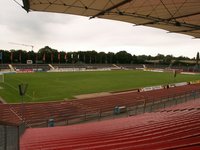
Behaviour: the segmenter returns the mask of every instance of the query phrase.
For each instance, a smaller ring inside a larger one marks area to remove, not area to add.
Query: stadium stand
[[[186,150],[193,149],[200,149],[200,99],[193,101],[189,101],[183,104],[182,104],[155,112],[151,113],[147,113],[131,117],[123,118],[98,122],[83,124],[68,126],[49,128],[31,128],[27,129],[23,135],[20,140],[20,150],[30,149],[28,150],[37,149],[52,149],[60,150],[69,149],[79,149],[83,150],[87,149],[135,149],[140,150],[149,149],[182,149]]]
[[[195,68],[195,66],[171,66],[167,65],[149,64],[91,64],[79,63],[76,63],[72,64],[1,64],[0,67],[0,71],[13,71],[22,72],[26,72],[49,71],[53,72],[68,71],[83,71],[102,70],[116,70],[123,69],[127,70],[132,69],[144,69],[144,65],[145,66],[147,70],[160,70],[167,71],[171,70],[172,71],[173,69],[180,70],[186,72],[199,72],[198,68]],[[11,65],[12,69],[8,66]]]
[[[87,66],[85,64],[81,63],[76,63],[74,64],[53,64],[51,65],[55,67],[53,68],[84,68]]]
[[[22,71],[27,69],[31,69],[45,71],[50,70],[50,66],[49,68],[48,64],[12,64],[12,65],[15,69],[16,70],[22,70]]]
[[[99,69],[116,69],[116,67],[111,64],[90,64],[80,63],[76,63],[74,64],[53,64],[54,67],[60,69],[67,69],[74,68],[79,69],[77,68],[82,69],[88,70],[89,68],[89,70],[94,69],[94,70]]]
[[[115,68],[117,67],[112,64],[87,64],[87,69],[107,69],[105,68],[110,69],[108,68],[113,69],[117,69]]]
[[[132,69],[143,68],[143,65],[141,64],[118,64],[119,67],[123,69]]]
[[[0,66],[0,70],[9,70],[9,68],[8,64],[1,64]]]
[[[43,103],[35,103],[13,104],[8,104],[0,105],[0,113],[2,114],[0,117],[0,121],[8,121],[12,123],[16,123],[25,122],[27,126],[36,127],[41,127],[48,126],[48,119],[54,119],[56,125],[64,125],[69,124],[78,123],[92,119],[101,119],[104,117],[115,115],[115,107],[124,108],[124,112],[128,111],[127,115],[133,115],[145,112],[150,112],[162,107],[170,106],[177,103],[187,101],[187,99],[193,99],[199,97],[200,88],[200,84],[191,84],[189,85],[175,87],[167,89],[162,89],[143,92],[137,92],[133,91],[125,93],[116,93],[112,95],[97,97],[81,99],[66,101],[62,101]]]

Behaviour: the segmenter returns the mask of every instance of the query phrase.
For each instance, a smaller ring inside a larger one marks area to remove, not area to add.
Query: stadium
[[[161,150],[174,149],[188,150],[193,149],[200,149],[200,84],[199,53],[196,59],[184,66],[178,64],[174,61],[169,64],[156,64],[156,61],[146,60],[142,62],[138,62],[128,61],[128,55],[123,51],[122,53],[127,56],[124,62],[114,55],[110,58],[108,54],[104,59],[103,54],[92,51],[93,57],[85,52],[58,52],[48,47],[44,47],[39,53],[18,51],[0,51],[0,58],[1,62],[0,69],[0,150],[40,150],[96,149],[134,149],[138,150],[151,149],[157,149]],[[180,33],[192,36],[195,38],[200,38],[200,30],[199,14],[200,2],[191,0],[185,1],[181,0],[177,1],[156,0],[154,1],[124,0],[114,1],[106,0],[100,1],[94,0],[88,1],[80,0],[76,1],[60,0],[56,1],[48,0],[23,0],[23,8],[28,12],[36,11],[61,13],[78,15],[92,18],[101,18],[126,22],[141,25],[164,29],[170,32]],[[24,46],[34,47],[31,45],[23,45]]]

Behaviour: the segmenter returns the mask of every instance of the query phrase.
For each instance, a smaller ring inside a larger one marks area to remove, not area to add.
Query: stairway
[[[10,64],[8,65],[11,71],[15,71],[14,67]]]
[[[118,69],[120,69],[122,68],[118,66],[115,64],[111,64]]]
[[[51,69],[54,70],[56,69],[50,64],[48,64]]]

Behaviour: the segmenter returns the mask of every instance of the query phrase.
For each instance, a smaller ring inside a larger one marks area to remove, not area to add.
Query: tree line
[[[174,64],[179,63],[187,65],[187,61],[195,60],[195,58],[191,59],[187,57],[182,56],[178,57],[175,57],[171,55],[166,55],[158,54],[157,56],[143,55],[135,56],[137,55],[132,55],[124,50],[125,51],[120,51],[116,53],[110,52],[107,53],[103,52],[96,52],[95,50],[89,51],[68,52],[60,51],[53,49],[48,46],[44,46],[46,47],[39,49],[39,52],[20,50],[15,50],[13,49],[9,51],[5,50],[0,50],[0,59],[1,63],[7,64],[10,63],[19,63],[24,64],[28,61],[26,60],[32,60],[34,64],[35,63],[77,63],[98,64],[140,64],[155,63],[169,65],[173,62]]]

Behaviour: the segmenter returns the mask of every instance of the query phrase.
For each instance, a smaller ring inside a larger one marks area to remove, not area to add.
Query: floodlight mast
[[[19,43],[9,42],[11,44],[15,45],[19,45],[27,47],[31,47],[32,49],[31,48],[32,52],[34,47],[33,45],[23,44]]]

